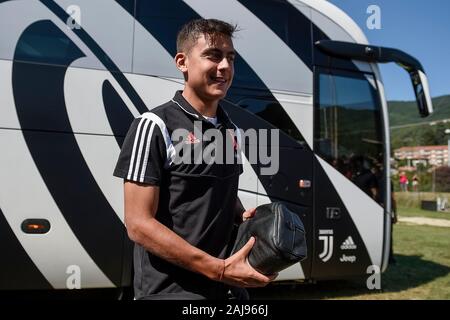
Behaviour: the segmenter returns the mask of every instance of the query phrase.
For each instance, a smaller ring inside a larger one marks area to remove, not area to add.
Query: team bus
[[[244,156],[244,172],[240,177],[239,196],[246,208],[276,201],[283,202],[299,215],[305,226],[309,257],[280,273],[277,281],[311,281],[365,275],[371,265],[386,270],[390,244],[391,220],[390,156],[388,109],[378,63],[395,62],[409,73],[417,100],[418,116],[427,116],[432,110],[427,78],[419,61],[400,50],[369,45],[364,33],[346,14],[329,2],[320,0],[151,0],[24,0],[0,2],[0,248],[2,255],[0,267],[0,290],[96,288],[125,288],[132,285],[132,245],[124,227],[123,181],[112,175],[126,131],[135,117],[171,99],[176,90],[183,88],[183,80],[174,63],[176,33],[184,23],[195,18],[216,18],[238,25],[240,29],[233,41],[236,49],[235,78],[223,106],[240,129],[279,129],[279,138],[275,146],[279,153],[279,168],[277,174],[263,175],[260,169],[268,164],[261,161],[251,162]],[[269,139],[257,143],[273,143]]]

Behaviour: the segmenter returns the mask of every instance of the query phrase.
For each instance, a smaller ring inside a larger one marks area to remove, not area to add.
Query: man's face
[[[185,63],[186,67],[186,86],[188,86],[202,99],[210,101],[224,98],[232,82],[234,74],[234,65],[235,53],[232,41],[229,36],[221,35],[217,35],[213,44],[203,35],[198,38],[196,43],[187,54]]]

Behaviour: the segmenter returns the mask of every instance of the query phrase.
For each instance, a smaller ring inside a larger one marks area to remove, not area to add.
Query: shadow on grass
[[[349,298],[356,296],[367,295],[364,298],[370,299],[370,295],[375,294],[390,293],[399,292],[418,287],[431,282],[440,277],[444,277],[450,273],[450,267],[426,260],[423,260],[421,256],[417,256],[395,255],[396,264],[389,266],[381,278],[382,290],[369,290],[366,285],[366,278],[343,280],[337,280],[319,281],[314,284],[299,284],[295,285],[277,284],[272,284],[264,288],[253,289],[249,289],[251,299],[273,300],[288,299],[319,299],[342,298]],[[405,299],[415,298],[404,296]]]
[[[450,267],[426,260],[417,255],[410,256],[404,255],[395,255],[396,264],[389,266],[385,273],[382,274],[382,290],[368,290],[366,284],[366,278],[362,279],[324,281],[320,281],[315,284],[299,284],[295,285],[277,284],[275,283],[264,288],[254,289],[249,289],[251,299],[274,300],[315,299],[351,298],[357,296],[364,299],[371,299],[371,295],[375,294],[392,293],[401,292],[410,289],[415,288],[434,281],[438,278],[447,276],[450,272]],[[76,290],[26,291],[0,291],[0,301],[6,301],[41,300],[117,300],[118,296],[117,290],[105,289],[87,289],[85,290]],[[409,296],[403,296],[402,299],[411,299],[417,297]]]
[[[440,277],[447,276],[450,272],[450,266],[439,264],[432,261],[422,259],[422,256],[416,255],[409,256],[407,255],[394,255],[397,262],[395,265],[390,265],[382,277],[383,292],[397,292],[420,286],[431,282]]]

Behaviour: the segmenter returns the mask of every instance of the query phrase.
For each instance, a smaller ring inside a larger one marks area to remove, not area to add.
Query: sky
[[[428,77],[430,88],[431,96],[435,97],[450,94],[450,1],[445,0],[328,0],[348,14],[360,27],[368,39],[370,44],[400,49],[416,58],[421,62]],[[385,88],[387,100],[415,100],[414,94],[409,76],[404,70],[393,63],[380,65],[383,81]],[[380,9],[380,29],[368,29],[367,22],[372,13],[367,13],[367,8],[371,5],[377,5]]]

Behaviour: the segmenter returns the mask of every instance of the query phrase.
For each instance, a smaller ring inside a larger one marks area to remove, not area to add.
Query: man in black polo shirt
[[[176,66],[183,74],[185,81],[184,90],[177,92],[172,100],[143,114],[133,121],[125,140],[113,175],[124,178],[125,206],[125,221],[129,237],[135,242],[134,257],[135,273],[134,286],[136,299],[224,299],[228,290],[227,285],[242,287],[255,287],[267,285],[274,277],[260,274],[247,263],[246,258],[254,243],[254,237],[238,252],[227,258],[233,225],[237,215],[241,221],[254,215],[255,209],[245,211],[237,197],[238,181],[242,170],[237,129],[220,105],[233,79],[235,52],[231,38],[236,28],[222,21],[211,19],[198,19],[188,23],[178,32]],[[202,139],[209,129],[217,133],[216,139]],[[215,147],[215,152],[211,152],[211,147]],[[214,155],[208,158],[205,154]],[[229,151],[232,155],[230,163]]]

